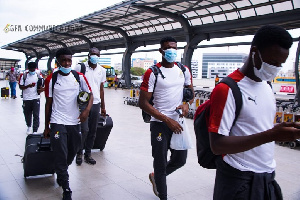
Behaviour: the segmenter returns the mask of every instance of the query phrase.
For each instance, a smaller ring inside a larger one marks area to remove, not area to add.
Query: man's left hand
[[[175,109],[181,109],[182,111],[182,115],[180,115],[180,117],[187,116],[189,110],[189,106],[186,102],[185,104],[179,106]]]
[[[86,109],[84,109],[80,114],[78,118],[80,121],[81,122],[85,122],[87,120],[89,113],[90,112]]]
[[[106,116],[106,109],[105,108],[101,108],[101,114],[102,116]]]

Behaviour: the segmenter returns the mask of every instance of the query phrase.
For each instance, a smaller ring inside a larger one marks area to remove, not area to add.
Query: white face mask
[[[262,80],[267,81],[271,81],[275,78],[277,74],[281,69],[283,67],[277,67],[273,65],[271,65],[263,61],[261,55],[259,51],[258,51],[260,59],[261,59],[262,65],[261,63],[261,68],[258,70],[255,66],[254,58],[255,52],[253,52],[252,56],[252,60],[254,68],[254,72],[255,76],[256,76]]]

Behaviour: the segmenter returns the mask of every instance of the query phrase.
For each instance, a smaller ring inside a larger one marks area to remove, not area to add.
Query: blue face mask
[[[31,75],[35,75],[36,72],[35,71],[31,72],[33,71],[29,71],[30,76]]]
[[[175,61],[177,57],[177,50],[172,48],[164,50],[165,54],[164,57],[167,61],[167,62],[171,63],[175,62]]]
[[[99,61],[99,57],[96,55],[91,55],[89,59],[89,61],[93,64],[97,64]]]
[[[62,67],[62,66],[58,61],[57,59],[56,61],[59,66],[59,70],[65,74],[71,73],[69,72],[72,70],[71,67],[65,68],[66,67]]]
[[[65,74],[66,74],[70,73],[71,69],[71,67],[66,68],[61,66],[59,69],[60,69],[60,71],[64,73]]]

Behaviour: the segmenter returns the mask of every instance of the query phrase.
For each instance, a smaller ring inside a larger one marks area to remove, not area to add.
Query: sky
[[[122,2],[119,0],[110,0],[108,1],[90,0],[83,1],[79,0],[37,0],[0,0],[0,47],[5,45],[38,33],[39,32],[32,32],[24,30],[26,25],[59,25],[72,20],[116,4]],[[202,53],[243,53],[248,54],[250,46],[233,46],[231,47],[223,47],[213,48],[197,49],[194,51],[193,60],[198,60],[198,63],[201,63]],[[239,41],[244,42],[250,42],[253,36],[247,36],[241,37],[219,39],[211,39],[209,42],[205,41],[201,42],[199,45],[227,42],[235,42]],[[25,59],[25,55],[22,53],[0,49],[0,58],[6,58],[21,59],[20,65],[24,68]],[[284,72],[289,69],[293,69],[293,65],[298,44],[296,41],[290,50],[290,54],[286,62],[283,66]],[[157,50],[156,52],[138,53],[133,53],[132,58],[139,58],[144,57],[153,58],[159,61],[161,60],[161,56]],[[6,33],[4,30],[7,24],[17,25],[21,25],[21,31],[10,32]],[[290,32],[293,38],[300,38],[300,29],[296,30],[291,30]],[[117,63],[122,63],[122,55],[113,55],[112,60]],[[136,50],[145,49],[159,49],[158,45],[149,46],[139,48]],[[46,69],[46,61],[42,59],[39,63],[39,67]],[[81,58],[74,58],[72,63],[78,63]],[[178,55],[178,60],[183,53],[183,50],[179,50]],[[178,46],[184,47],[185,43],[178,43]],[[105,53],[105,51],[101,51],[101,53]]]

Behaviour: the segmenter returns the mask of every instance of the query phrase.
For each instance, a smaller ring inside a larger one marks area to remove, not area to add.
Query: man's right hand
[[[180,124],[176,121],[170,118],[168,118],[165,122],[170,129],[176,134],[180,134],[183,130],[183,129]]]
[[[283,142],[289,141],[293,141],[299,138],[300,138],[300,123],[294,122],[284,122],[274,126],[272,129],[268,130],[273,137],[274,139],[274,141]]]
[[[45,139],[46,137],[46,139],[50,138],[50,128],[45,128],[43,134]]]

